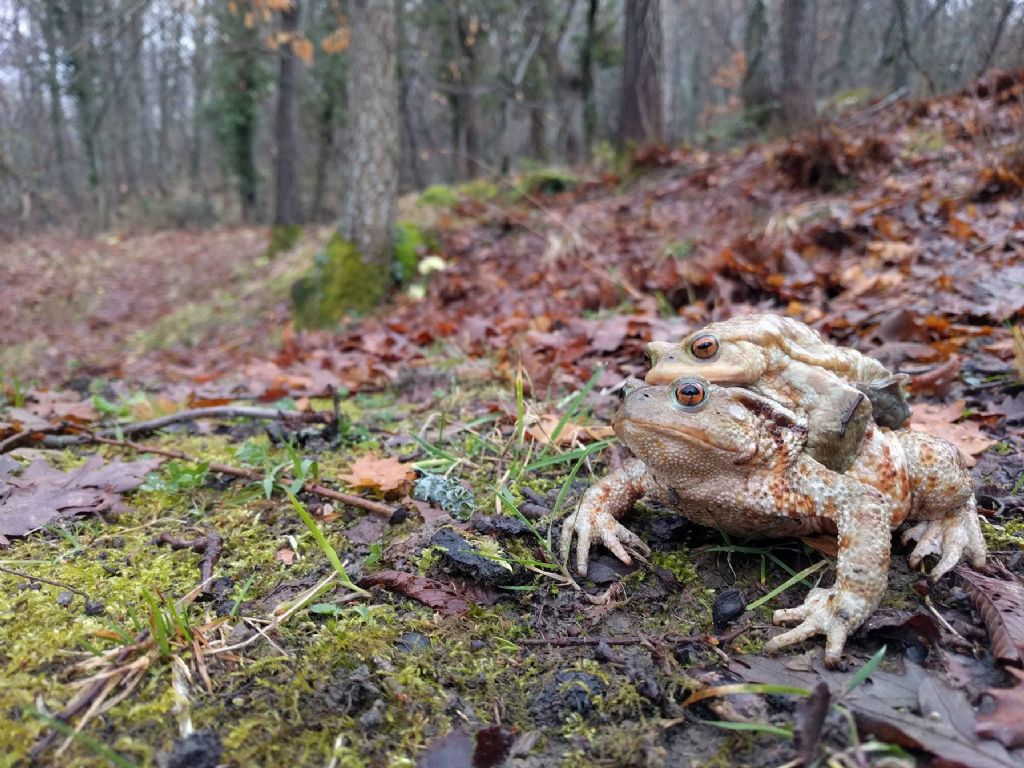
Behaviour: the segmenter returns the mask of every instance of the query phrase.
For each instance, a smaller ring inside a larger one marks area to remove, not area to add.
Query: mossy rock
[[[574,173],[566,169],[554,167],[544,167],[525,172],[519,179],[515,186],[515,197],[522,197],[528,195],[552,195],[576,189],[580,182],[579,177]]]
[[[273,258],[280,254],[288,251],[296,245],[300,238],[302,233],[302,226],[298,224],[282,225],[272,227],[270,234],[270,241],[266,253],[267,258]]]
[[[292,285],[292,295],[295,323],[298,328],[317,328],[330,326],[348,313],[365,313],[374,308],[392,287],[392,276],[387,266],[367,261],[355,246],[336,233],[322,250],[316,254],[312,270]]]
[[[427,187],[421,192],[418,199],[418,203],[422,206],[431,206],[447,208],[453,207],[458,203],[460,198],[458,193],[451,187],[446,185],[435,184]]]

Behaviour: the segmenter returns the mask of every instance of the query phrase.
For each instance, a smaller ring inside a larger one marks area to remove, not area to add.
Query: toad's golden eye
[[[690,347],[692,353],[697,359],[706,360],[713,358],[719,351],[719,343],[716,337],[710,334],[703,334],[694,339]]]
[[[678,380],[673,386],[673,393],[674,403],[680,408],[688,411],[697,410],[705,403],[707,396],[707,390],[705,385],[702,381],[691,378]]]

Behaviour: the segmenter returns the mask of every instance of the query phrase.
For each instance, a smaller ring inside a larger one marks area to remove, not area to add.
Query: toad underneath
[[[562,533],[563,558],[568,558],[573,531],[577,539],[576,567],[586,573],[591,542],[601,542],[626,564],[632,563],[625,546],[648,555],[649,547],[616,520],[643,496],[652,497],[693,521],[734,535],[784,537],[828,533],[837,535],[836,581],[831,588],[812,590],[802,607],[774,612],[774,623],[800,622],[796,627],[769,640],[764,650],[775,651],[821,633],[826,636],[825,661],[830,666],[838,665],[846,638],[872,614],[885,592],[890,561],[891,530],[905,521],[911,523],[903,539],[918,541],[909,558],[914,567],[928,554],[940,557],[930,576],[937,580],[965,556],[977,568],[985,563],[985,549],[970,479],[963,456],[953,444],[920,432],[883,430],[868,422],[860,452],[844,474],[828,469],[804,451],[808,427],[794,412],[754,391],[711,384],[694,376],[666,385],[648,385],[634,379],[627,383],[628,393],[613,420],[614,431],[636,456],[586,491],[578,511],[566,520]]]
[[[828,468],[843,472],[854,462],[872,415],[877,425],[894,428],[902,426],[910,413],[900,386],[908,377],[890,372],[877,361],[852,349],[829,344],[816,330],[793,319],[770,314],[750,314],[707,325],[677,343],[653,342],[647,346],[652,367],[645,380],[649,384],[668,384],[684,376],[700,376],[716,384],[748,386],[806,417],[808,431],[805,450]]]

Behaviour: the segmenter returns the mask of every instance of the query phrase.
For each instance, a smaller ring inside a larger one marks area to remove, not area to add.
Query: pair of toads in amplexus
[[[720,529],[729,535],[782,537],[834,534],[838,541],[834,586],[813,589],[801,607],[775,611],[773,623],[797,625],[769,640],[764,649],[770,653],[820,634],[825,635],[825,664],[837,667],[847,638],[875,611],[886,590],[893,530],[903,525],[902,540],[917,542],[908,559],[914,568],[928,555],[939,556],[929,576],[935,581],[965,558],[975,567],[984,566],[986,553],[967,463],[957,446],[906,426],[910,412],[903,389],[907,376],[889,372],[881,363],[855,350],[827,343],[816,331],[794,319],[761,313],[710,324],[677,343],[651,342],[651,368],[644,381],[632,378],[623,385],[624,400],[612,421],[615,433],[635,456],[589,489],[576,512],[565,521],[562,534],[563,559],[568,557],[575,533],[577,571],[586,574],[591,543],[601,543],[626,564],[633,562],[630,553],[650,554],[646,543],[617,520],[642,496],[652,498],[699,524]]]

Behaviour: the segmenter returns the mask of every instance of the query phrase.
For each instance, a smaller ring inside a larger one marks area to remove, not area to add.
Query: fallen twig
[[[655,638],[637,635],[632,636],[608,637],[572,637],[538,638],[524,639],[515,641],[517,645],[536,646],[573,647],[582,646],[594,646],[604,643],[608,645],[629,645],[648,644],[653,639],[671,643],[692,642],[705,642],[701,636],[665,635]]]
[[[213,569],[223,550],[223,538],[217,533],[212,531],[192,541],[186,541],[179,539],[168,533],[163,533],[155,539],[157,544],[165,544],[174,549],[191,549],[196,552],[205,554],[200,564],[201,579],[204,584],[208,584],[212,577]],[[203,590],[208,593],[208,587]]]
[[[314,495],[333,500],[390,518],[396,510],[388,505],[358,496],[337,491],[310,481],[303,486],[303,490]],[[126,448],[142,453],[150,453],[195,464],[205,463],[199,459],[182,452],[159,448],[129,441],[114,440],[97,435],[91,435],[89,442]],[[266,477],[264,473],[254,470],[214,462],[210,462],[206,464],[210,471],[247,479],[261,483]],[[291,479],[282,475],[277,478],[283,484],[288,484]]]
[[[71,435],[45,435],[41,442],[45,447],[60,448],[94,442],[96,437],[113,438],[120,436],[152,432],[172,424],[210,418],[242,418],[280,420],[296,420],[308,423],[323,423],[332,419],[334,414],[309,411],[283,411],[278,409],[243,406],[212,406],[181,411],[165,416],[143,421],[119,425],[91,433]]]
[[[68,584],[12,569],[6,567],[0,566],[0,571],[35,582],[41,582],[65,589],[84,598],[87,602],[91,602],[91,597],[86,593]]]

